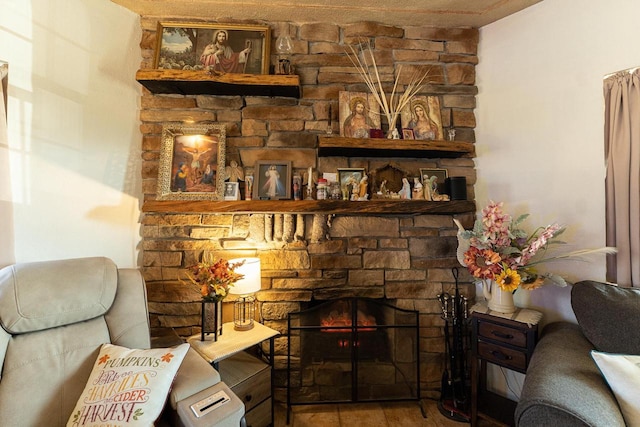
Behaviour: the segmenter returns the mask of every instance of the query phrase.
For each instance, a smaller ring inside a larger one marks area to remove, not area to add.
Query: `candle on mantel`
[[[312,171],[312,167],[310,166],[308,170],[307,195],[305,200],[313,200],[313,186]]]

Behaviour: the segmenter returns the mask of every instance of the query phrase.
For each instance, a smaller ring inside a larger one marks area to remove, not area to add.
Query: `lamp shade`
[[[244,277],[236,282],[229,290],[229,293],[237,295],[246,295],[257,292],[261,289],[261,264],[259,258],[238,258],[229,260],[229,264],[244,262],[244,263],[233,271],[243,275]]]

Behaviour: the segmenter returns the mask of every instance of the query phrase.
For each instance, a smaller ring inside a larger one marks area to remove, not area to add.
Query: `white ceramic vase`
[[[491,310],[507,314],[514,313],[516,310],[512,292],[502,290],[499,285],[492,281],[483,281],[482,289],[484,297],[488,302],[488,308]]]

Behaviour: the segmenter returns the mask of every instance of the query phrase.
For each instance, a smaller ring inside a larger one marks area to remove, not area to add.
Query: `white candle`
[[[308,185],[311,186],[312,184],[312,167],[309,167],[308,172]]]

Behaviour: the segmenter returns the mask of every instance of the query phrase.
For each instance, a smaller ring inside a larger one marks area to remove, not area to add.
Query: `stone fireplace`
[[[448,212],[446,208],[429,213],[421,212],[398,214],[360,212],[356,201],[352,211],[333,215],[329,212],[305,213],[258,212],[216,213],[189,208],[188,201],[176,211],[156,211],[143,207],[142,228],[142,266],[148,289],[149,307],[153,331],[171,327],[185,337],[199,332],[200,313],[199,292],[184,282],[184,269],[207,253],[226,258],[258,256],[262,263],[262,289],[257,295],[259,320],[283,333],[276,341],[276,399],[285,401],[288,314],[305,308],[308,303],[346,297],[385,298],[398,307],[420,312],[419,349],[422,397],[438,397],[443,364],[443,324],[436,296],[444,291],[452,292],[455,282],[450,269],[457,265],[455,217],[470,228],[476,210]],[[256,160],[277,158],[292,161],[294,171],[305,171],[310,165],[318,172],[335,172],[338,167],[361,167],[369,171],[391,165],[419,177],[419,168],[445,168],[451,176],[465,176],[469,201],[474,199],[475,168],[472,158],[399,158],[317,157],[318,136],[325,136],[331,110],[336,111],[339,90],[366,91],[345,54],[344,45],[362,36],[372,40],[386,84],[393,85],[394,68],[400,64],[411,66],[426,64],[438,71],[424,94],[439,96],[443,127],[455,127],[457,140],[474,142],[475,70],[478,36],[476,29],[400,28],[364,22],[341,27],[330,23],[301,24],[289,23],[288,29],[295,46],[291,60],[300,79],[302,92],[300,99],[256,96],[154,95],[143,88],[141,101],[142,165],[144,203],[155,200],[163,122],[223,122],[227,131],[227,162],[234,160],[244,167],[251,167]],[[173,17],[141,17],[143,68],[152,68],[157,22]],[[468,276],[462,275],[462,293],[474,298]],[[231,319],[232,308],[225,308],[226,321]],[[335,114],[332,121],[334,133],[338,130]],[[267,23],[277,30],[281,23]]]

